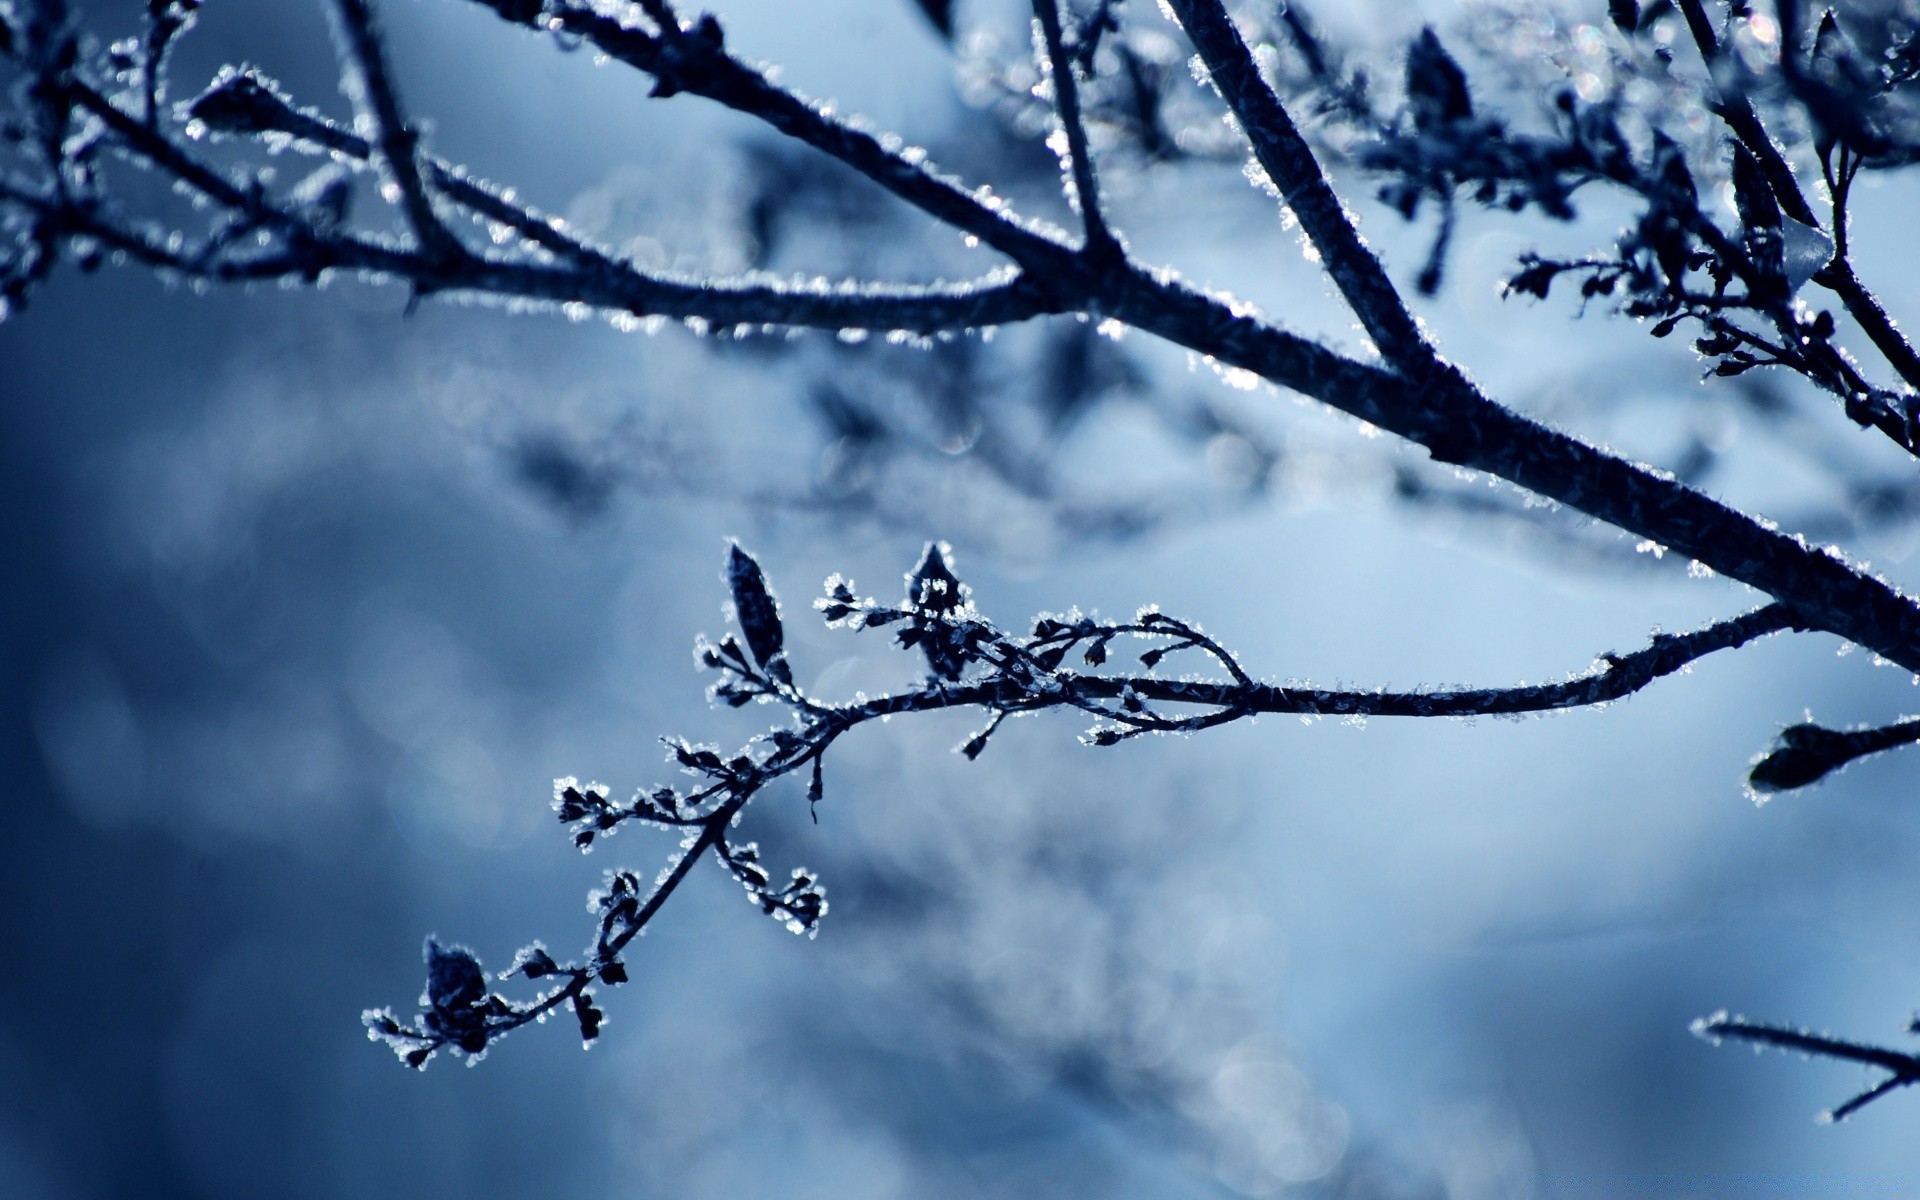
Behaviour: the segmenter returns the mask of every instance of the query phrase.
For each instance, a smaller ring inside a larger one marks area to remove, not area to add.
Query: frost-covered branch
[[[1060,0],[1032,0],[1041,46],[1037,59],[1044,67],[1059,125],[1057,136],[1065,143],[1057,147],[1072,204],[1080,214],[1084,225],[1084,253],[1100,263],[1111,263],[1124,259],[1125,253],[1107,223],[1102,207],[1075,78],[1076,60],[1090,55],[1070,55],[1063,36],[1060,13]]]
[[[1821,1116],[1830,1123],[1845,1120],[1866,1105],[1902,1087],[1920,1083],[1920,1055],[1886,1049],[1790,1027],[1755,1022],[1723,1012],[1693,1022],[1693,1033],[1715,1044],[1728,1038],[1756,1045],[1796,1051],[1803,1055],[1852,1062],[1886,1070],[1889,1075]],[[1920,1033],[1920,1017],[1909,1023],[1908,1032]]]
[[[708,328],[751,329],[770,324],[947,334],[1060,311],[1116,319],[1333,406],[1428,448],[1438,460],[1488,472],[1686,555],[1791,605],[1802,618],[1920,671],[1920,609],[1875,578],[1699,493],[1514,413],[1486,396],[1404,334],[1403,305],[1346,218],[1306,148],[1286,141],[1287,119],[1216,4],[1185,4],[1232,94],[1254,115],[1276,179],[1302,213],[1396,371],[1348,358],[1238,305],[1129,260],[1098,262],[980,189],[971,191],[931,171],[920,153],[873,135],[781,88],[728,52],[717,20],[651,27],[579,4],[476,0],[514,24],[569,35],[654,76],[656,96],[687,92],[715,99],[845,163],[926,213],[1008,255],[1015,274],[970,284],[905,287],[672,277],[598,259],[527,231],[541,218],[499,194],[483,199],[464,186],[446,192],[482,219],[519,234],[503,252],[464,250],[447,258],[345,225],[337,170],[366,169],[366,162],[323,137],[321,170],[292,189],[280,189],[255,169],[233,177],[167,123],[138,120],[138,81],[154,64],[104,64],[112,80],[95,88],[70,31],[30,54],[30,38],[10,37],[14,61],[32,74],[39,171],[6,175],[7,220],[15,235],[6,265],[6,296],[17,303],[63,248],[85,261],[105,250],[171,272],[208,280],[317,279],[334,269],[405,281],[419,294],[451,291],[605,309],[626,318],[679,317]],[[101,177],[105,167],[128,162],[153,166],[216,208],[210,230],[193,236],[162,219],[125,213]],[[258,136],[307,145],[298,133],[275,128]],[[55,128],[78,117],[85,137],[59,137]],[[459,173],[434,167],[428,181]]]
[[[423,180],[418,159],[418,133],[405,119],[386,61],[370,0],[329,0],[340,47],[348,93],[372,130],[385,183],[397,193],[409,226],[428,262],[452,261],[465,253],[454,235],[441,224]]]
[[[1251,53],[1220,0],[1171,0],[1171,7],[1205,62],[1209,78],[1238,120],[1258,162],[1326,264],[1326,270],[1372,338],[1381,355],[1411,378],[1422,378],[1442,368],[1425,337],[1374,253],[1366,246],[1281,100],[1261,77]]]
[[[681,844],[650,887],[626,869],[611,871],[589,904],[597,917],[593,940],[582,958],[562,965],[539,943],[522,950],[505,975],[552,981],[533,999],[519,1002],[491,991],[473,953],[427,943],[428,984],[419,1014],[406,1024],[385,1008],[365,1014],[369,1032],[417,1068],[443,1047],[473,1056],[506,1033],[570,1005],[590,1042],[603,1019],[589,986],[626,980],[625,950],[706,852],[741,884],[755,905],[794,931],[812,936],[827,910],[824,887],[803,867],[777,887],[754,845],[731,835],[747,805],[779,778],[805,773],[810,808],[824,799],[824,760],[839,738],[865,725],[894,717],[962,708],[980,710],[987,722],[957,749],[971,761],[1008,717],[1060,709],[1091,719],[1082,741],[1103,748],[1149,733],[1192,733],[1264,714],[1350,717],[1464,717],[1534,713],[1601,704],[1623,698],[1713,652],[1799,626],[1789,609],[1776,603],[1683,635],[1660,635],[1638,652],[1602,655],[1591,670],[1560,682],[1504,688],[1359,690],[1261,682],[1227,648],[1192,624],[1148,608],[1124,622],[1071,614],[1039,616],[1024,635],[997,626],[977,608],[941,545],[930,545],[907,581],[902,602],[858,596],[851,582],[834,575],[815,606],[830,626],[853,631],[891,629],[900,648],[921,654],[929,673],[919,686],[838,703],[821,700],[798,686],[787,656],[781,608],[758,563],[735,544],[726,571],[738,635],[696,646],[701,665],[719,674],[710,699],[735,707],[762,702],[785,710],[788,720],[733,754],[669,738],[671,759],[697,783],[642,790],[622,805],[604,785],[557,781],[554,810],[584,852],[631,822],[678,833]],[[1170,677],[1157,669],[1178,655],[1214,670]],[[1145,673],[1119,668],[1121,648]]]

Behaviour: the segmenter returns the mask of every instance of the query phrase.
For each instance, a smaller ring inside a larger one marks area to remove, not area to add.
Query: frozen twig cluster
[[[682,849],[654,883],[615,871],[595,902],[599,930],[585,959],[565,966],[534,946],[510,969],[549,988],[525,1004],[496,995],[470,952],[428,944],[429,985],[416,1022],[372,1013],[369,1027],[417,1066],[441,1046],[475,1054],[515,1027],[569,1006],[590,1040],[602,1021],[590,987],[624,980],[624,948],[709,850],[770,915],[809,933],[827,907],[810,873],[777,886],[732,823],[770,780],[807,770],[817,800],[824,756],[837,737],[876,717],[964,706],[988,715],[971,756],[1008,715],[1070,707],[1093,721],[1087,739],[1100,746],[1146,733],[1199,730],[1260,713],[1450,716],[1560,708],[1618,698],[1708,653],[1784,629],[1827,631],[1920,673],[1920,605],[1841,555],[1502,405],[1439,352],[1332,186],[1297,110],[1346,129],[1357,162],[1384,177],[1382,197],[1410,218],[1429,199],[1441,207],[1441,230],[1416,290],[1438,288],[1458,199],[1570,218],[1574,192],[1592,183],[1623,189],[1646,207],[1611,250],[1582,259],[1527,259],[1509,287],[1544,298],[1562,276],[1667,334],[1690,321],[1712,376],[1783,366],[1839,398],[1849,416],[1913,452],[1920,359],[1850,259],[1846,204],[1857,173],[1914,159],[1920,34],[1900,18],[1826,14],[1808,29],[1790,2],[1772,20],[1738,1],[1716,22],[1702,0],[1609,3],[1607,36],[1622,70],[1679,71],[1661,23],[1685,25],[1706,103],[1722,124],[1736,219],[1715,216],[1679,138],[1633,124],[1619,97],[1560,94],[1548,133],[1531,135],[1475,104],[1465,72],[1429,30],[1410,47],[1401,109],[1384,110],[1292,4],[1257,48],[1221,0],[1166,0],[1214,103],[1224,103],[1253,179],[1277,192],[1371,343],[1373,354],[1345,354],[1137,258],[1101,201],[1092,120],[1129,128],[1152,160],[1175,156],[1161,92],[1177,85],[1126,43],[1121,5],[1034,1],[1037,73],[1076,233],[1022,215],[989,189],[942,174],[918,150],[807,100],[732,52],[717,18],[684,19],[667,0],[469,0],[509,24],[579,45],[648,77],[652,97],[697,96],[731,109],[863,176],[909,207],[1000,255],[1003,264],[962,283],[698,276],[646,268],[435,154],[389,70],[372,0],[329,0],[350,121],[304,105],[258,69],[230,68],[186,99],[174,99],[168,52],[195,22],[200,0],[148,0],[136,34],[101,45],[60,0],[0,0],[0,50],[13,80],[0,160],[0,308],[19,308],[62,259],[89,270],[110,258],[194,282],[318,283],[338,273],[405,284],[416,302],[447,294],[532,303],[631,324],[669,319],[736,336],[801,327],[933,342],[1057,314],[1142,330],[1226,367],[1303,394],[1426,449],[1435,462],[1500,478],[1763,593],[1771,602],[1745,616],[1654,643],[1560,684],[1397,694],[1262,683],[1197,628],[1153,612],[1124,623],[1053,617],[1016,636],[981,618],[938,550],[920,564],[904,601],[887,605],[833,584],[822,607],[831,622],[894,630],[928,659],[925,686],[845,706],[803,694],[785,662],[779,611],[755,563],[736,550],[729,576],[742,635],[702,651],[722,701],[779,704],[793,720],[734,756],[675,742],[675,757],[700,783],[614,802],[604,788],[563,781],[555,803],[583,847],[630,820],[682,831]],[[1865,732],[1793,726],[1750,777],[1761,791],[1802,786],[1857,757],[1920,738],[1907,722]],[[1825,191],[1803,189],[1767,123],[1807,121]],[[1839,320],[1802,298],[1810,283],[1830,291],[1892,375],[1880,381],[1843,345]],[[1286,95],[1272,80],[1283,43],[1305,66],[1312,96]],[[1212,677],[1169,679],[1150,670],[1168,653],[1210,661]],[[1144,639],[1143,675],[1106,670],[1110,649]],[[175,195],[156,197],[142,176],[159,176]]]
[[[586,1041],[596,1038],[602,1018],[590,987],[626,981],[625,950],[705,854],[733,876],[756,906],[794,932],[813,936],[827,910],[824,887],[803,867],[777,885],[754,844],[732,835],[751,802],[782,777],[804,775],[810,807],[823,800],[825,758],[840,738],[878,719],[952,709],[978,710],[985,724],[955,749],[974,760],[1008,717],[1063,709],[1090,721],[1081,741],[1103,748],[1149,733],[1191,733],[1264,714],[1358,717],[1464,717],[1534,713],[1607,703],[1631,694],[1707,655],[1800,626],[1786,607],[1775,603],[1689,633],[1657,636],[1642,650],[1600,656],[1590,670],[1556,683],[1473,689],[1354,690],[1265,682],[1249,673],[1233,653],[1193,624],[1149,608],[1122,622],[1069,613],[1040,615],[1023,634],[996,625],[975,605],[970,589],[954,574],[948,548],[935,543],[906,577],[903,599],[891,602],[858,595],[851,581],[833,575],[814,606],[830,626],[850,631],[891,630],[899,648],[922,655],[927,673],[918,686],[835,704],[802,689],[788,660],[782,609],[756,560],[735,544],[725,570],[738,634],[696,646],[699,663],[719,676],[709,697],[732,708],[760,702],[785,709],[788,720],[734,752],[669,738],[669,757],[695,783],[642,789],[620,803],[604,784],[556,781],[554,811],[583,852],[630,822],[679,834],[679,847],[649,886],[629,870],[610,871],[589,904],[597,918],[592,942],[582,959],[562,965],[539,943],[523,949],[504,974],[541,982],[544,992],[524,1002],[491,991],[472,952],[427,942],[428,983],[418,1015],[407,1023],[385,1008],[367,1013],[367,1027],[412,1066],[422,1066],[439,1049],[478,1055],[500,1036],[563,1007],[572,1008]],[[1159,671],[1171,659],[1209,668],[1175,676]]]

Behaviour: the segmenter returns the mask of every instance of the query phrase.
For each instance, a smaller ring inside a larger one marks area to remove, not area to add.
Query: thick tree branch
[[[1686,486],[1505,409],[1468,386],[1433,381],[1420,388],[1385,371],[1347,360],[1319,346],[1281,335],[1269,324],[1182,287],[1136,270],[1104,310],[1130,324],[1307,395],[1428,448],[1437,460],[1487,472],[1683,554],[1788,604],[1811,626],[1839,633],[1914,671],[1920,671],[1920,611],[1909,598],[1830,553],[1783,534]]]

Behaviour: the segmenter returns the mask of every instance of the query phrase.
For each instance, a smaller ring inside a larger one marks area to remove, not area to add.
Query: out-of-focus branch
[[[735,281],[653,274],[608,258],[441,163],[433,164],[433,177],[454,198],[490,219],[510,225],[542,248],[576,261],[556,264],[462,254],[443,259],[369,240],[277,206],[260,193],[238,187],[176,142],[140,124],[95,90],[77,81],[69,86],[76,102],[124,140],[124,147],[260,228],[277,231],[286,241],[280,253],[239,261],[203,257],[162,237],[141,237],[138,225],[115,220],[110,210],[14,190],[14,201],[34,206],[69,233],[95,237],[147,264],[213,280],[316,277],[327,270],[363,271],[406,280],[417,289],[576,303],[627,313],[698,319],[717,327],[775,325],[826,328],[902,329],[926,334],[1012,322],[1057,310],[1033,286],[1005,277],[953,285],[895,286],[866,283]],[[312,122],[294,130],[357,158],[370,149],[367,142],[325,123]]]
[[[1833,192],[1836,254],[1812,280],[1834,292],[1888,362],[1909,387],[1920,388],[1920,354],[1900,332],[1876,296],[1860,281],[1839,232],[1844,225],[1845,189]],[[1723,87],[1710,80],[1707,86],[1715,89],[1712,107],[1740,142],[1755,158],[1787,216],[1817,230],[1821,225],[1791,168],[1767,132],[1750,99],[1738,87]],[[1678,0],[1692,38],[1711,76],[1721,66],[1724,50],[1701,0]],[[1797,69],[1792,56],[1798,53],[1798,3],[1780,4],[1779,51],[1783,72]]]

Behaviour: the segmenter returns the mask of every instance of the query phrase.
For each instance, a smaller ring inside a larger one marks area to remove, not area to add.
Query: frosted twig
[[[1774,1048],[1799,1051],[1803,1054],[1858,1063],[1888,1071],[1889,1076],[1862,1091],[1826,1114],[1826,1120],[1841,1122],[1866,1105],[1899,1088],[1920,1082],[1920,1056],[1791,1028],[1752,1021],[1723,1012],[1694,1022],[1693,1030],[1697,1035],[1711,1041],[1729,1038]],[[1908,1031],[1920,1033],[1920,1019]]]
[[[626,977],[621,954],[706,850],[744,887],[753,904],[797,933],[813,934],[827,911],[824,888],[803,868],[777,888],[752,843],[734,844],[729,832],[751,802],[776,780],[805,770],[810,809],[822,800],[824,758],[840,737],[868,723],[918,713],[973,707],[989,714],[988,724],[958,749],[976,759],[1007,716],[1068,708],[1096,718],[1084,741],[1108,747],[1144,733],[1192,733],[1262,714],[1447,717],[1536,712],[1599,704],[1624,697],[1706,655],[1800,624],[1778,603],[1678,636],[1662,636],[1630,655],[1603,655],[1596,669],[1562,683],[1502,688],[1405,691],[1334,689],[1257,682],[1225,647],[1189,623],[1151,610],[1130,621],[1041,616],[1025,636],[1002,629],[980,614],[940,546],[929,546],[901,604],[862,598],[836,576],[815,606],[830,625],[853,630],[892,630],[900,647],[923,654],[931,674],[918,686],[841,703],[824,702],[801,689],[787,663],[781,609],[756,561],[735,545],[727,571],[740,636],[698,645],[701,666],[720,674],[710,698],[735,708],[760,701],[786,709],[791,720],[727,757],[714,748],[667,739],[673,761],[702,782],[687,792],[669,786],[639,791],[627,804],[614,803],[603,786],[558,780],[553,806],[583,851],[632,822],[675,831],[683,842],[656,884],[647,890],[631,872],[615,871],[593,904],[599,923],[584,959],[563,966],[537,946],[521,951],[514,971],[559,982],[530,1002],[516,1002],[478,987],[460,990],[458,1001],[432,999],[410,1024],[383,1009],[366,1014],[369,1031],[418,1068],[442,1047],[477,1055],[493,1041],[564,1004],[573,1003],[589,1042],[602,1019],[585,988],[594,980],[617,983]],[[1170,678],[1152,672],[1168,655],[1197,649],[1224,667],[1228,679]],[[1108,671],[1111,653],[1121,643],[1147,644],[1136,659],[1148,674]],[[429,974],[449,954],[466,955],[468,976],[483,977],[471,953],[429,945]],[[1076,651],[1083,670],[1066,665]]]
[[[418,132],[405,120],[385,59],[385,54],[369,0],[329,0],[345,66],[349,94],[372,134],[381,167],[397,191],[409,225],[426,259],[432,263],[454,262],[467,254],[457,238],[440,222],[419,172]]]
[[[1073,201],[1082,218],[1085,235],[1084,252],[1098,262],[1113,262],[1124,258],[1124,251],[1105,220],[1080,102],[1074,64],[1064,45],[1058,0],[1033,0],[1033,8],[1041,36],[1040,64],[1052,86],[1054,107],[1066,144],[1061,154],[1067,165]]]

